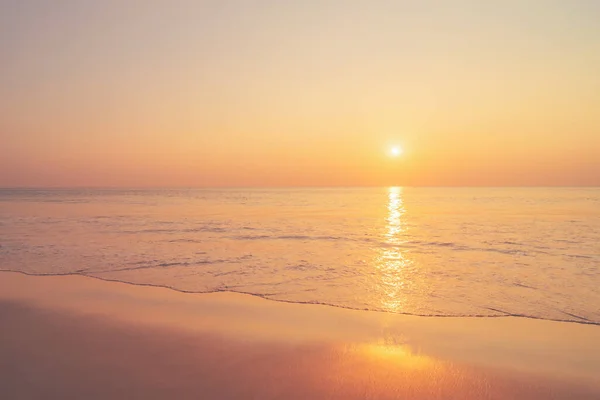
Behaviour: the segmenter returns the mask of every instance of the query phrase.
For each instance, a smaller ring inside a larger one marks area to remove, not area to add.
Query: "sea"
[[[384,187],[377,188],[191,189],[0,189],[0,270],[36,275],[79,275],[136,285],[152,285],[188,293],[237,292],[285,302],[318,304],[362,310],[439,317],[471,317],[487,318],[512,316],[600,325],[600,188],[438,188]]]

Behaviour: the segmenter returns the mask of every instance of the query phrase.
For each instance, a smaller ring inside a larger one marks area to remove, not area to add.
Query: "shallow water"
[[[280,301],[319,303],[351,308],[426,315],[455,316],[497,316],[512,315],[600,324],[600,188],[370,188],[366,189],[249,189],[149,190],[0,190],[0,268],[34,274],[82,274],[105,279],[171,287],[177,290],[195,292],[230,291],[249,293]]]

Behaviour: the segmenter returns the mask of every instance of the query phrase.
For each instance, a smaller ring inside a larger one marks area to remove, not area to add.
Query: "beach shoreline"
[[[596,345],[600,330],[598,326],[510,317],[503,318],[425,317],[352,310],[319,305],[283,303],[235,293],[186,294],[167,289],[109,282],[82,276],[32,276],[11,272],[0,272],[0,316],[4,332],[0,340],[1,369],[0,392],[7,398],[152,398],[390,398],[513,398],[599,398],[600,386],[594,379],[600,375],[600,351]]]

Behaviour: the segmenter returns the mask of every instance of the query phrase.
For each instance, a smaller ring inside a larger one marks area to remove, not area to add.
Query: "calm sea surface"
[[[190,292],[234,291],[253,294],[275,300],[424,315],[455,316],[493,316],[518,315],[538,318],[600,324],[600,188],[465,189],[419,188],[371,188],[361,189],[98,190],[0,190],[0,269],[36,274],[79,274],[131,283],[157,285]]]

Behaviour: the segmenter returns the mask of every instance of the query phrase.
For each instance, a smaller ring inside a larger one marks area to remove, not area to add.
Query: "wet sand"
[[[324,306],[281,303],[236,293],[187,294],[161,288],[136,286],[77,276],[39,277],[7,272],[0,272],[0,398],[5,399],[199,399],[600,399],[600,326],[516,318],[447,318],[420,317],[340,309]]]

